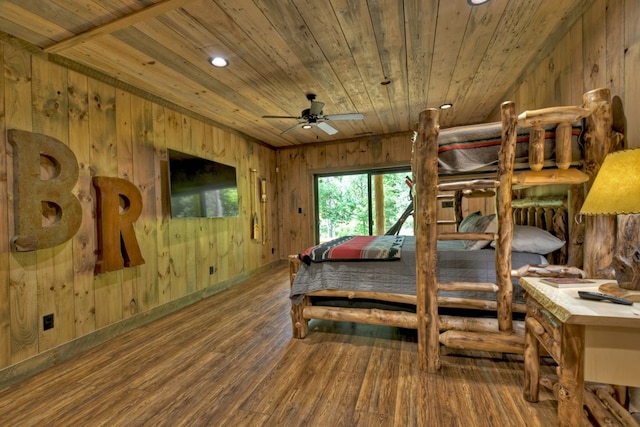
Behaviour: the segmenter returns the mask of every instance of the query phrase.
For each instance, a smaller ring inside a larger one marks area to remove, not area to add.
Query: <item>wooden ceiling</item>
[[[481,122],[489,116],[534,62],[561,38],[589,4],[589,0],[491,0],[483,6],[472,7],[464,0],[49,0],[1,0],[0,5],[0,31],[38,47],[57,61],[91,68],[275,147],[409,131],[423,109],[451,102],[455,107],[441,114],[441,127]],[[298,122],[294,119],[264,119],[264,115],[299,116],[309,105],[307,94],[313,92],[324,105],[323,114],[362,113],[365,119],[329,122],[340,132],[331,136],[317,128],[280,134]],[[220,70],[209,65],[209,58],[219,55],[229,59],[229,66]]]

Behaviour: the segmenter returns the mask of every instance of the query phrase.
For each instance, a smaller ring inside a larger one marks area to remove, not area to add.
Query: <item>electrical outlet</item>
[[[43,330],[48,330],[53,328],[54,326],[54,314],[43,315]]]
[[[214,266],[210,266],[209,269],[209,274],[212,275],[215,273],[215,269]]]

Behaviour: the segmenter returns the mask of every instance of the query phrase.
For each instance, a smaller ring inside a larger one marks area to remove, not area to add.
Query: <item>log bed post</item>
[[[610,90],[606,87],[587,92],[583,96],[584,107],[590,109],[592,113],[586,119],[586,131],[584,137],[584,171],[589,177],[587,184],[587,191],[591,186],[607,154],[616,150],[622,135],[616,132],[612,128],[613,121]],[[616,216],[599,215],[584,217],[585,226],[584,247],[584,268],[590,278],[615,278],[612,265],[615,246],[616,226]]]
[[[431,373],[436,372],[440,367],[439,334],[439,326],[437,322],[437,312],[438,308],[437,297],[438,287],[436,267],[437,263],[436,247],[437,243],[437,222],[438,148],[439,121],[438,110],[434,109],[426,109],[419,115],[419,130],[414,146],[415,203],[414,218],[416,241],[416,278],[418,350],[419,368]]]
[[[515,157],[517,116],[514,102],[508,101],[501,104],[502,138],[502,144],[499,152],[498,173],[497,179],[500,184],[497,190],[496,199],[496,211],[499,218],[495,252],[496,252],[496,283],[499,287],[497,294],[498,308],[497,317],[500,331],[512,331],[512,312],[511,308],[512,302],[513,286],[511,276],[511,243],[513,236],[513,219],[511,202],[512,198],[512,183]]]
[[[306,337],[309,329],[308,324],[309,321],[303,317],[304,308],[309,305],[309,297],[304,295],[303,301],[297,304],[291,301],[290,315],[292,320],[292,333],[294,338],[300,339]],[[291,255],[288,257],[289,261],[289,268],[290,286],[292,286],[296,275],[300,267],[300,261],[297,255]]]

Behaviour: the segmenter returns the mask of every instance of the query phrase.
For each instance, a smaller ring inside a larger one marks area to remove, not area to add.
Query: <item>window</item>
[[[353,235],[374,235],[385,234],[400,218],[411,202],[410,195],[410,188],[406,182],[411,173],[409,169],[395,169],[397,170],[369,171],[315,176],[316,212],[316,240],[321,243],[340,236]],[[413,235],[413,217],[409,216],[401,229],[400,234]]]

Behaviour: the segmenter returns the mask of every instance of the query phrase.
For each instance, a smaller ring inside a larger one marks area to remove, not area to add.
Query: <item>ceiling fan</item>
[[[338,130],[325,122],[335,120],[362,120],[364,116],[360,113],[348,113],[342,114],[324,115],[322,110],[325,103],[315,101],[316,94],[307,94],[306,97],[311,103],[310,108],[303,110],[299,116],[261,116],[266,119],[295,119],[301,122],[282,132],[283,135],[296,129],[301,128],[308,129],[314,126],[319,128],[329,135],[337,134]]]

